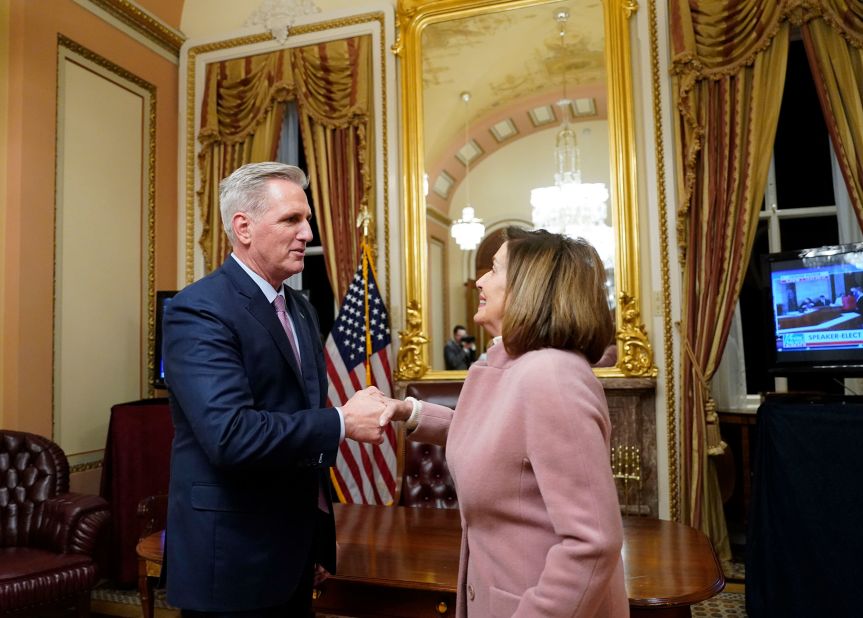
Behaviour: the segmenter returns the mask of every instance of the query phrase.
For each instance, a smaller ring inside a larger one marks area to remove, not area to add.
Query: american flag
[[[342,405],[356,392],[374,384],[386,396],[392,395],[391,362],[391,343],[388,314],[375,279],[368,246],[363,244],[363,254],[361,262],[346,294],[324,349],[328,374],[328,403],[332,406]],[[347,438],[342,442],[335,467],[331,468],[331,477],[339,500],[344,503],[377,504],[392,504],[394,500],[397,459],[395,431],[390,424],[385,431],[385,439],[382,445],[363,444]]]

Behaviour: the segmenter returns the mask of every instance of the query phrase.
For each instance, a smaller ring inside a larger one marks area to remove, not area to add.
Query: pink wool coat
[[[448,464],[455,482],[461,511],[462,533],[457,609],[458,617],[624,617],[629,615],[621,554],[623,531],[616,491],[610,468],[610,423],[603,389],[583,355],[554,349],[535,350],[513,359],[501,343],[490,348],[487,361],[471,365],[456,411],[424,401],[420,422],[408,439],[446,445]]]

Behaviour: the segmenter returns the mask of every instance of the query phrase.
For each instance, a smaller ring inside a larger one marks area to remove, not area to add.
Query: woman
[[[603,389],[589,367],[600,358],[614,331],[606,299],[604,266],[590,244],[546,232],[508,228],[507,239],[495,255],[492,270],[478,280],[479,307],[474,319],[496,339],[485,360],[471,365],[456,410],[410,398],[389,407],[386,416],[405,421],[410,440],[446,444],[448,464],[459,495],[463,531],[460,563],[457,616],[474,618],[489,616],[619,617],[629,615],[621,555],[622,526],[617,495],[610,468],[610,423]]]

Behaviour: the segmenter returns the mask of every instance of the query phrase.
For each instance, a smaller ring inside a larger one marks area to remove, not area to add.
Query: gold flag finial
[[[371,221],[371,217],[369,212],[367,206],[363,205],[358,213],[356,223],[356,227],[362,227],[363,239],[364,241],[368,241],[369,233],[369,226]]]

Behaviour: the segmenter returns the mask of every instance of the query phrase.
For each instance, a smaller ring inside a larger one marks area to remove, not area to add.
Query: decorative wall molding
[[[101,469],[103,466],[103,459],[98,460],[75,465],[71,465],[69,469],[70,474],[80,473],[96,469]]]
[[[154,391],[151,379],[154,363],[153,345],[155,334],[155,231],[157,90],[154,84],[120,66],[62,34],[57,34],[58,62],[58,86],[61,82],[59,72],[63,70],[64,61],[76,63],[140,96],[144,107],[143,112],[144,122],[142,128],[144,136],[142,158],[144,166],[143,175],[144,183],[141,189],[142,218],[141,242],[143,271],[140,275],[142,298],[141,315],[146,316],[142,325],[147,329],[142,346],[146,346],[141,364],[141,396],[153,397]],[[58,424],[56,394],[52,395],[52,422],[55,428],[54,440],[64,446],[57,431]],[[58,142],[55,154],[55,170],[58,170],[63,144]],[[67,457],[73,458],[78,454],[67,451]],[[57,253],[56,231],[54,253]],[[58,101],[62,100],[62,94],[58,91]],[[55,205],[55,231],[57,225]]]
[[[131,0],[74,0],[81,6],[130,34],[159,54],[176,63],[178,60],[181,47],[186,37],[178,30],[166,24],[157,17]]]
[[[401,279],[399,247],[391,240],[392,230],[399,227],[398,210],[390,207],[399,181],[392,152],[397,152],[397,115],[396,92],[394,88],[395,58],[389,52],[395,30],[392,9],[383,2],[369,0],[370,7],[378,5],[380,10],[364,13],[355,13],[349,9],[323,13],[317,16],[298,18],[287,43],[288,47],[299,47],[351,36],[370,35],[373,41],[375,134],[377,163],[374,185],[380,210],[374,218],[377,238],[383,238],[383,258],[378,264],[378,277],[386,282],[386,301],[393,317],[400,315]],[[180,123],[184,130],[181,140],[181,151],[185,153],[180,175],[179,255],[184,256],[178,275],[178,282],[187,284],[205,275],[198,239],[201,231],[201,220],[196,214],[196,191],[199,181],[196,164],[199,146],[195,132],[200,123],[199,115],[207,65],[227,59],[272,52],[278,49],[278,44],[269,32],[251,33],[249,28],[245,28],[232,37],[194,40],[185,43],[180,60],[181,108]],[[398,328],[397,318],[391,328]]]
[[[669,247],[669,235],[665,156],[663,141],[662,79],[663,73],[660,65],[659,30],[656,0],[648,0],[648,22],[650,54],[652,107],[655,136],[655,149],[657,180],[657,190],[656,203],[659,213],[658,217],[660,237],[659,241],[662,290],[662,322],[663,328],[664,386],[666,413],[666,426],[668,449],[669,508],[671,519],[678,521],[680,517],[679,457],[678,442],[674,346],[674,333],[672,315],[672,290]]]
[[[435,208],[427,207],[426,212],[427,216],[431,219],[444,226],[448,227],[452,224],[452,220],[448,217]]]

